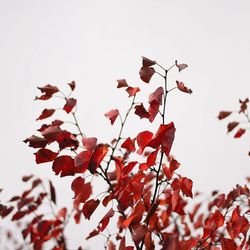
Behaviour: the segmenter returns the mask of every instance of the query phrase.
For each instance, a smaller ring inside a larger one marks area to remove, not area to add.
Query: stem
[[[164,151],[162,149],[161,153],[160,160],[156,174],[155,181],[155,187],[153,197],[151,203],[151,207],[155,204],[156,196],[157,198],[157,193],[161,183],[158,180],[160,173],[163,159],[164,155]],[[165,91],[163,105],[163,112],[161,113],[162,117],[162,123],[165,124],[165,119],[166,107],[167,95],[169,91],[167,89],[167,76],[168,72],[174,65],[167,70],[165,70],[165,75],[163,76],[164,80],[164,85]],[[144,243],[144,239],[143,239],[140,246],[139,247],[140,250],[144,249],[143,248]],[[150,216],[147,221],[147,225],[148,225],[150,218]],[[161,67],[160,64],[159,66]]]
[[[76,112],[71,112],[75,121],[75,124],[81,136],[81,137],[86,138],[85,134],[82,132],[77,119],[75,113]]]
[[[134,96],[130,107],[127,112],[125,116],[124,120],[123,120],[120,115],[121,123],[121,127],[115,144],[113,148],[112,146],[112,150],[109,160],[105,169],[105,175],[107,178],[107,173],[111,162],[116,149],[117,149],[117,147],[119,143],[122,138],[121,137],[124,127],[124,126],[129,115],[135,103],[135,97],[137,96]]]

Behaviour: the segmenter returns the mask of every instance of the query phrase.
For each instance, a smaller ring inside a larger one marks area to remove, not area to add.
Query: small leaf
[[[141,119],[144,118],[149,118],[149,114],[147,110],[145,108],[142,102],[140,105],[136,105],[135,108],[135,114],[139,116]]]
[[[183,70],[188,67],[188,65],[183,63],[184,64],[178,64],[177,60],[176,59],[175,64],[177,67],[179,71],[179,72]]]
[[[121,79],[116,81],[118,82],[117,88],[129,87],[128,86],[128,85],[125,79]]]
[[[45,119],[53,115],[55,111],[55,109],[45,109],[41,112],[43,113],[35,120],[40,120]]]
[[[68,84],[70,87],[73,92],[76,86],[75,81],[70,82],[72,83],[68,83]]]
[[[116,108],[115,110],[111,110],[105,114],[105,117],[109,118],[111,122],[111,125],[113,125],[116,119],[119,114],[119,112]]]
[[[135,96],[137,92],[138,93],[140,90],[140,88],[138,87],[129,87],[125,90],[128,92],[129,96],[130,97]]]
[[[218,117],[216,117],[220,120],[224,119],[233,113],[230,111],[220,111]]]
[[[142,67],[140,70],[139,74],[142,81],[145,81],[143,82],[149,83],[149,82],[151,78],[154,74],[155,73],[155,69],[151,67]]]
[[[121,148],[123,148],[131,152],[135,152],[136,148],[135,150],[135,146],[134,141],[136,140],[133,140],[129,137],[122,143]]]
[[[67,113],[70,113],[75,106],[76,106],[77,102],[77,100],[73,98],[68,98],[70,99],[67,99],[66,103],[63,108]]]
[[[231,122],[229,123],[228,123],[227,128],[228,132],[227,130],[228,133],[232,131],[233,129],[239,125],[239,122]]]
[[[241,128],[240,127],[234,136],[234,138],[239,138],[247,131],[245,129]]]
[[[55,205],[56,203],[56,192],[52,182],[50,181],[49,180],[50,194],[51,199],[54,203]]]
[[[142,63],[143,67],[149,67],[155,65],[157,62],[142,56]]]
[[[187,88],[184,84],[183,82],[176,81],[177,87],[180,91],[191,94],[192,92],[192,90]]]

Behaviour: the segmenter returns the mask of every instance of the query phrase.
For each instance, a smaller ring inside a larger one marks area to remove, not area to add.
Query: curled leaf
[[[113,125],[116,119],[119,114],[119,111],[116,109],[112,110],[111,110],[105,114],[105,117],[109,118],[111,122],[111,125]]]
[[[186,87],[183,82],[176,81],[177,87],[180,91],[191,94],[192,92],[192,90]]]

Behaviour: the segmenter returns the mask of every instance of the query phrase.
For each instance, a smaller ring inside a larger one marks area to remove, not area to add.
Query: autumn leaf
[[[142,57],[142,63],[143,67],[149,67],[155,65],[157,62],[147,58],[143,56]]]
[[[129,97],[135,96],[137,92],[138,93],[140,90],[140,88],[138,87],[128,87],[126,90],[129,95]]]
[[[43,95],[39,97],[35,97],[35,100],[47,100],[51,98],[53,94],[59,92],[59,89],[55,86],[53,86],[49,84],[48,84],[43,87],[38,87],[38,88],[43,94]]]
[[[60,177],[70,176],[75,174],[76,169],[75,168],[74,159],[71,157],[67,155],[64,155],[57,157],[53,163],[52,168],[56,175],[60,174]]]
[[[160,88],[157,88],[154,92],[149,95],[149,100],[148,102],[153,105],[153,104],[157,104],[161,105],[162,103],[162,98],[164,91],[162,87],[158,87]]]
[[[83,138],[82,141],[83,147],[87,150],[91,152],[95,149],[97,142],[97,138],[93,137],[88,137],[90,138]]]
[[[69,83],[68,84],[71,89],[71,91],[75,91],[74,90],[76,86],[75,81],[73,81]]]
[[[177,87],[180,91],[191,94],[192,92],[192,90],[187,88],[184,84],[183,82],[176,81]]]
[[[98,206],[100,202],[100,200],[96,199],[98,200],[91,199],[84,203],[82,210],[82,212],[85,218],[89,220],[91,216]]]
[[[58,153],[52,151],[48,149],[42,148],[44,149],[39,149],[35,154],[34,152],[36,159],[36,163],[39,164],[48,162],[53,161],[55,160],[58,154]]]
[[[234,138],[239,138],[247,131],[245,129],[241,128],[240,127],[234,136]]]
[[[105,117],[109,118],[111,122],[111,125],[113,125],[116,119],[119,114],[119,111],[116,109],[112,110],[111,110],[105,114]]]
[[[136,140],[133,140],[129,137],[122,143],[121,148],[123,148],[129,151],[134,152],[135,152],[136,148],[135,150],[135,146],[134,141]]]
[[[77,102],[77,100],[73,98],[68,98],[70,99],[67,99],[66,103],[63,108],[67,113],[70,113],[75,106],[76,106]]]
[[[93,174],[100,165],[102,161],[108,152],[108,147],[110,147],[106,144],[98,144],[95,149],[90,159],[88,166],[89,171]]]
[[[145,108],[143,104],[143,103],[136,105],[135,108],[135,114],[139,116],[141,119],[144,118],[149,118],[149,113]]]
[[[101,220],[99,223],[98,230],[101,232],[105,231],[104,230],[107,226],[109,224],[110,218],[114,216],[114,210],[111,208],[108,212]]]
[[[45,109],[41,112],[43,113],[35,120],[40,120],[45,119],[53,115],[55,111],[55,109]]]
[[[46,138],[40,137],[33,135],[32,136],[24,140],[23,142],[28,143],[29,143],[29,147],[38,148],[42,148],[46,147],[46,146],[48,142]]]
[[[154,74],[155,73],[155,69],[151,67],[142,67],[140,70],[139,74],[142,81],[146,82],[144,83],[149,83],[149,82],[151,78]]]
[[[55,205],[56,203],[56,193],[55,188],[52,182],[50,181],[49,181],[50,195],[51,200]]]
[[[239,122],[231,122],[229,123],[228,123],[227,128],[228,132],[227,130],[228,133],[232,131],[233,129],[239,125]]]
[[[218,117],[216,117],[220,120],[224,119],[233,113],[230,111],[220,111]]]
[[[178,64],[177,59],[175,62],[176,67],[178,68],[179,72],[183,70],[188,67],[188,65],[183,63],[182,64]]]
[[[118,88],[128,87],[128,85],[125,79],[121,79],[117,80],[118,83],[117,88]]]

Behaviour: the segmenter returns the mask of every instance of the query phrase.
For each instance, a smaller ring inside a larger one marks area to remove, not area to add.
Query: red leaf
[[[149,154],[147,158],[147,163],[148,167],[152,167],[151,166],[155,165],[155,163],[159,149],[158,147],[157,149]]]
[[[93,137],[88,137],[90,138],[83,138],[82,141],[83,147],[87,150],[91,152],[95,149],[97,142],[97,138]]]
[[[183,70],[189,66],[186,64],[178,64],[177,60],[176,59],[175,64],[177,67],[179,71],[179,72]]]
[[[100,200],[96,199],[98,200],[90,199],[92,200],[88,200],[84,205],[82,209],[82,213],[83,213],[85,218],[89,220],[91,216],[98,206],[100,202]]]
[[[141,71],[139,72],[141,80],[147,83],[149,83],[149,82],[151,78],[155,72],[155,69],[151,67],[143,67],[139,70]]]
[[[77,102],[77,100],[73,98],[68,98],[70,99],[67,99],[66,103],[63,108],[67,113],[70,113],[75,106],[76,106]]]
[[[74,163],[74,159],[69,156],[65,155],[57,157],[53,163],[52,168],[56,175],[59,175],[57,174],[61,173],[60,176],[61,177],[74,175],[76,171],[75,165]]]
[[[230,111],[221,111],[218,116],[218,119],[221,120],[227,117],[231,114],[233,113]]]
[[[41,112],[43,113],[35,120],[40,120],[45,119],[53,115],[55,111],[55,109],[45,109]]]
[[[72,83],[68,83],[68,84],[70,87],[73,92],[76,86],[75,81],[70,82]]]
[[[50,194],[51,199],[54,203],[55,205],[56,203],[56,192],[52,182],[50,181],[49,180]]]
[[[148,142],[147,146],[154,148],[156,148],[162,145],[166,155],[169,155],[174,139],[175,131],[174,123],[172,122],[166,125],[165,124],[161,124],[153,139]]]
[[[236,244],[233,240],[225,238],[222,238],[221,241],[222,250],[236,250],[238,249]]]
[[[110,119],[111,123],[111,125],[113,125],[116,119],[119,114],[119,112],[116,108],[115,110],[112,110],[106,113],[105,116],[106,117]]]
[[[168,234],[168,235],[164,242],[164,247],[163,245],[164,250],[177,250],[181,249],[178,241],[178,236],[173,234]]]
[[[86,237],[86,241],[87,240],[99,234],[99,231],[95,229]]]
[[[135,114],[139,116],[141,119],[144,118],[149,118],[149,114],[147,110],[145,108],[142,102],[140,105],[136,105],[135,108]]]
[[[143,67],[149,67],[155,65],[157,62],[142,56],[142,63]]]
[[[181,189],[184,194],[188,197],[192,197],[191,198],[193,197],[192,190],[193,183],[192,180],[189,179],[185,177],[184,176],[181,180]]]
[[[140,132],[137,136],[136,138],[138,146],[140,147],[140,149],[138,153],[141,154],[144,150],[144,149],[147,145],[150,140],[152,139],[153,135],[153,133],[149,131],[142,131],[144,132]]]
[[[227,130],[228,133],[232,131],[234,128],[238,126],[239,122],[232,122],[228,123],[227,127],[228,131]]]
[[[180,164],[178,161],[173,158],[171,158],[170,165],[169,167],[171,172],[173,172],[177,169],[179,168]]]
[[[81,177],[80,176],[76,178],[72,181],[71,188],[75,194],[74,198],[75,200],[75,205],[78,207],[80,203],[84,203],[90,196],[92,193],[92,188],[90,183],[85,183],[85,180]]]
[[[191,94],[192,92],[192,90],[187,88],[184,84],[183,82],[176,81],[177,87],[180,91]]]
[[[76,167],[81,169],[77,172],[84,173],[88,167],[88,164],[91,157],[91,152],[87,151],[83,151],[77,155],[74,160],[75,164],[75,168]]]
[[[47,100],[51,98],[53,94],[59,91],[59,90],[56,86],[52,86],[49,84],[48,84],[43,87],[38,87],[39,90],[43,93],[44,93],[43,95],[39,97],[35,97],[35,100]]]
[[[37,164],[44,163],[48,162],[53,161],[55,160],[58,154],[59,153],[56,153],[48,149],[44,148],[43,149],[39,149],[36,153],[34,153],[36,158],[36,162]]]
[[[44,148],[47,144],[48,143],[47,139],[33,135],[32,136],[24,140],[23,142],[28,143],[29,143],[29,147],[38,148]]]
[[[247,131],[245,129],[241,128],[240,127],[234,136],[234,138],[239,138]]]
[[[125,90],[128,92],[129,96],[129,97],[137,95],[135,94],[140,91],[140,88],[138,87],[129,87]]]
[[[122,143],[121,148],[123,148],[131,152],[135,152],[136,148],[135,150],[135,139],[133,140],[129,137]]]
[[[149,95],[149,101],[147,101],[151,104],[157,104],[161,105],[162,103],[162,98],[164,91],[162,87],[158,87],[160,88],[157,88],[154,92]]]
[[[30,175],[28,176],[24,176],[22,177],[22,181],[25,182],[29,181],[33,176],[34,175]]]
[[[99,223],[98,229],[100,233],[101,232],[104,231],[104,230],[107,226],[109,223],[111,216],[112,218],[114,214],[114,210],[111,208],[109,211],[102,219]]]
[[[121,79],[116,81],[118,82],[117,88],[128,87],[128,85],[125,79]]]
[[[152,122],[153,122],[155,118],[159,112],[159,109],[160,105],[158,104],[150,104],[148,112],[149,114],[149,121]]]
[[[110,147],[106,144],[98,144],[95,149],[93,153],[89,162],[88,168],[91,173],[93,174],[100,165],[102,161],[108,152],[108,147]]]

